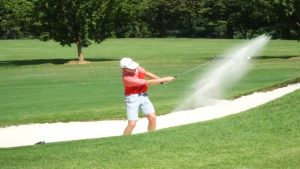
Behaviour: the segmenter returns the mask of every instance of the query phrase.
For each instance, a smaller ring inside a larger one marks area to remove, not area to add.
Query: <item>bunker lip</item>
[[[126,120],[108,120],[106,121],[84,122],[56,123],[34,124],[14,126],[0,128],[0,148],[16,147],[55,142],[86,139],[109,137],[122,135],[124,127],[128,124]],[[157,129],[161,129],[166,128],[215,119],[242,112],[261,105],[300,89],[300,83],[296,83],[270,91],[264,92],[258,92],[232,100],[222,100],[218,101],[213,105],[197,108],[192,110],[173,112],[166,115],[158,116],[157,119]],[[146,132],[147,124],[147,119],[142,117],[138,122],[133,134],[142,133]]]

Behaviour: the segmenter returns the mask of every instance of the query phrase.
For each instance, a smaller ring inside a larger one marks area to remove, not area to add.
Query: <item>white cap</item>
[[[134,61],[130,58],[122,58],[120,62],[120,67],[122,68],[135,69],[140,65]]]

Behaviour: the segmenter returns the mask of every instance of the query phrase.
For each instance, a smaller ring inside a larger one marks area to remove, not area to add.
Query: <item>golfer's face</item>
[[[123,68],[124,71],[128,73],[134,74],[136,71],[136,69],[133,69]]]

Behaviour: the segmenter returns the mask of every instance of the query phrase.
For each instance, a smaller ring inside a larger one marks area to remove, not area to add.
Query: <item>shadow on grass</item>
[[[300,59],[300,54],[298,55],[290,55],[276,56],[255,56],[254,59],[288,59],[295,58],[299,57]]]
[[[0,66],[22,66],[33,65],[48,64],[52,64],[56,65],[65,64],[71,61],[73,61],[76,59],[34,59],[30,60],[14,60],[4,61],[0,61]],[[117,61],[120,59],[102,58],[85,58],[85,61],[94,62],[102,62],[113,61]]]

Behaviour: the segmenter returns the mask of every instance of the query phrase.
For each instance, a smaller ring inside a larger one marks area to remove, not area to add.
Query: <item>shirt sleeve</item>
[[[146,84],[146,80],[145,79],[141,79],[134,77],[129,76],[125,76],[124,78],[123,76],[123,82],[124,86],[128,87],[132,87],[144,85]]]
[[[147,71],[142,67],[140,65],[137,69],[139,72],[144,73]]]

